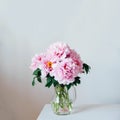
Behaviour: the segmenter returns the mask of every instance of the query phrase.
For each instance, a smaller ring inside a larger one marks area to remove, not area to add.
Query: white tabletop
[[[52,110],[50,104],[46,104],[38,117],[37,120],[120,120],[120,104],[116,104],[102,105],[81,105],[80,107],[76,107],[74,108],[72,113],[69,115],[55,115]]]

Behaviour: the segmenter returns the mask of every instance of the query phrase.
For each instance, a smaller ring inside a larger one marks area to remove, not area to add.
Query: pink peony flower
[[[54,61],[60,61],[66,58],[69,53],[70,55],[70,49],[68,45],[64,43],[58,42],[53,44],[48,48],[47,53],[50,54],[52,57],[53,55]]]
[[[39,68],[41,69],[41,73],[43,78],[47,76],[47,74],[51,72],[53,70],[53,66],[55,63],[53,57],[54,59],[54,57],[46,53],[45,55],[46,55],[42,60],[38,67]]]
[[[78,71],[81,73],[83,73],[83,63],[80,57],[80,56],[75,50],[71,49],[70,56],[71,60],[72,58],[74,62],[78,67]]]
[[[79,74],[79,66],[75,64],[73,60],[71,58],[67,58],[69,59],[66,59],[63,61],[56,65],[55,66],[53,70],[53,71],[50,72],[50,75],[53,76],[54,76],[55,80],[59,82],[59,84],[65,84],[63,85],[67,84],[67,85],[73,82],[74,82],[74,78]]]
[[[43,77],[46,77],[47,74],[51,72],[49,71],[52,71],[52,64],[54,64],[50,61],[46,59],[45,58],[42,62],[42,63],[39,68],[41,69],[41,74],[42,72]]]
[[[32,59],[32,64],[31,62],[30,69],[32,69],[33,71],[36,70],[39,66],[39,65],[44,57],[45,57],[44,54],[37,55],[37,53]]]

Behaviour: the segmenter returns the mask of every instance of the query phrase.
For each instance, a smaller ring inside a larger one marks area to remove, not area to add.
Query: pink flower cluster
[[[35,55],[32,60],[32,63],[30,67],[33,71],[37,69],[38,67],[41,71],[42,77],[46,77],[48,73],[52,76],[54,76],[54,79],[60,84],[68,85],[69,84],[73,82],[74,82],[76,76],[78,76],[78,74],[83,72],[83,63],[78,53],[74,50],[70,48],[67,44],[59,42],[52,44],[48,49],[46,53],[42,53],[38,55]]]

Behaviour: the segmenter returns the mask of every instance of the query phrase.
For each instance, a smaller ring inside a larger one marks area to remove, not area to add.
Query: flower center
[[[47,62],[47,67],[50,68],[52,68],[52,62],[50,61]]]

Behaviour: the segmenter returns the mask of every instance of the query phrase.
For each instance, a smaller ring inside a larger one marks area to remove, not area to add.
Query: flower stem
[[[55,99],[52,103],[52,107],[54,112],[57,114],[69,114],[71,112],[72,108],[72,102],[69,98],[69,94],[67,89],[66,86],[57,85],[55,88],[55,95],[56,93]]]

